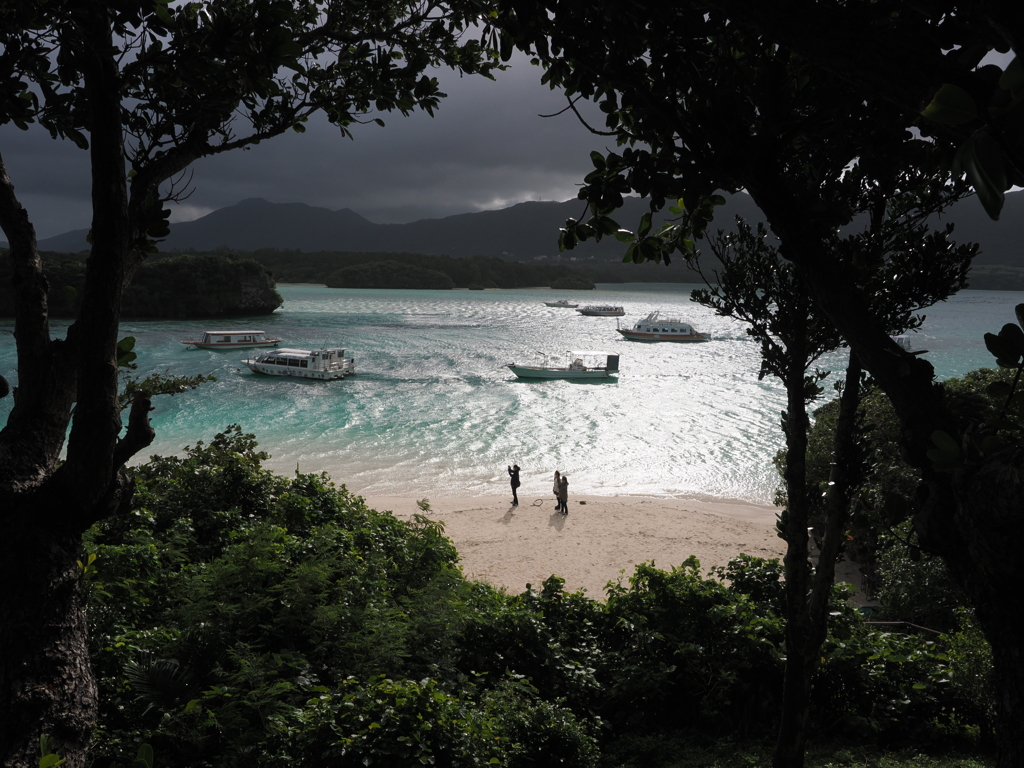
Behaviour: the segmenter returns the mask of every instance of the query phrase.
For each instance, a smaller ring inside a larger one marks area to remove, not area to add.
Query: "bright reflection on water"
[[[256,435],[276,471],[327,471],[335,481],[365,495],[453,496],[505,492],[507,464],[521,465],[524,497],[550,495],[550,479],[555,468],[569,474],[572,493],[696,496],[770,503],[778,480],[771,459],[782,443],[779,421],[786,399],[775,380],[757,381],[759,350],[740,324],[689,301],[690,286],[602,286],[602,290],[577,294],[537,290],[453,291],[334,290],[318,286],[283,285],[284,307],[272,316],[228,321],[125,321],[121,333],[138,337],[139,373],[214,374],[219,380],[187,394],[158,398],[152,420],[159,436],[147,454],[175,454],[235,422]],[[926,348],[941,378],[992,365],[981,336],[1011,321],[1019,293],[968,291],[930,312],[924,329],[911,341],[916,349]],[[255,375],[240,364],[247,351],[221,352],[187,349],[179,342],[206,329],[260,327],[292,347],[345,346],[356,359],[357,376],[340,381],[320,383]],[[654,310],[681,317],[714,338],[709,344],[648,344],[625,341],[615,332],[616,318],[583,317],[573,310],[545,307],[542,301],[564,297],[580,302],[624,304],[627,325]],[[619,379],[608,382],[520,381],[504,366],[509,362],[537,362],[543,354],[561,354],[569,350],[604,350],[621,354]],[[14,342],[7,321],[0,330],[0,370],[16,384]],[[838,352],[821,365],[841,367],[846,355]],[[6,419],[12,398],[0,399],[0,417]]]

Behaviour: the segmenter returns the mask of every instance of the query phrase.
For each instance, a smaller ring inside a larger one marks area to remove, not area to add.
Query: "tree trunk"
[[[821,626],[824,633],[826,627],[830,594],[835,581],[835,567],[845,539],[845,531],[850,514],[852,481],[863,461],[857,452],[856,433],[857,412],[860,405],[860,380],[862,370],[855,354],[851,351],[837,418],[828,487],[825,498],[825,521],[810,601],[810,613]]]
[[[941,430],[958,440],[960,432],[956,415],[947,408],[941,384],[936,384],[931,364],[900,349],[878,324],[840,266],[819,257],[800,235],[801,221],[781,238],[791,246],[785,257],[798,264],[816,303],[830,318],[890,400],[901,423],[903,452],[907,462],[921,470],[924,502],[914,521],[923,546],[943,559],[969,599],[984,633],[991,645],[998,696],[998,768],[1017,768],[1024,763],[1024,618],[1015,607],[1024,591],[1024,567],[1018,550],[1024,537],[1024,489],[1021,477],[1024,451],[1005,451],[959,467],[954,474],[937,471],[927,457],[933,432]]]
[[[1020,546],[1024,538],[1024,449],[1019,448],[992,455],[979,464],[969,464],[957,470],[953,478],[953,490],[957,503],[953,521],[961,546],[954,548],[944,547],[942,556],[970,599],[981,627],[992,648],[998,708],[996,727],[999,768],[1017,768],[1024,764],[1024,615],[1017,607],[1024,590],[1024,568],[1021,563]],[[942,544],[933,540],[944,532],[933,525],[920,540],[929,550]]]
[[[45,281],[33,230],[0,163],[0,223],[9,237],[16,292],[15,333],[18,345],[19,384],[7,425],[0,434],[0,525],[6,536],[0,577],[0,765],[21,768],[39,763],[40,735],[45,735],[70,768],[84,767],[97,709],[96,687],[88,656],[87,629],[79,588],[81,535],[90,525],[128,503],[132,488],[119,468],[153,439],[147,417],[150,402],[144,397],[133,408],[128,433],[122,439],[116,354],[121,297],[134,263],[134,229],[129,211],[117,65],[106,3],[85,3],[72,7],[73,22],[86,43],[74,52],[86,80],[93,188],[92,250],[87,265],[81,312],[64,341],[49,338]],[[58,459],[70,426],[65,461]]]
[[[859,406],[860,367],[851,352],[840,408],[833,450],[833,469],[826,501],[825,528],[817,566],[812,575],[809,562],[808,533],[811,505],[806,484],[807,419],[804,404],[804,365],[793,371],[787,385],[788,400],[786,474],[788,505],[783,521],[787,549],[785,560],[787,611],[786,649],[787,654],[780,727],[773,759],[773,768],[803,768],[813,679],[822,644],[827,636],[829,599],[835,575],[835,567],[849,510],[849,480],[853,463],[856,412]]]
[[[4,515],[5,547],[0,563],[0,583],[4,584],[0,608],[0,743],[4,748],[1,764],[20,768],[38,764],[40,756],[39,735],[47,736],[70,768],[82,768],[95,721],[98,694],[88,657],[86,624],[79,591],[81,534],[55,531],[52,520],[37,509],[19,510],[22,514]]]
[[[803,768],[807,725],[809,711],[810,683],[816,657],[815,633],[807,612],[807,603],[810,581],[808,526],[810,511],[806,488],[806,463],[808,420],[805,403],[806,341],[807,330],[806,307],[801,306],[799,312],[793,312],[790,320],[793,331],[786,345],[787,368],[784,379],[787,395],[787,410],[784,422],[786,449],[785,481],[787,497],[787,505],[781,516],[782,533],[787,545],[784,563],[786,606],[786,657],[780,725],[773,760],[773,768]]]

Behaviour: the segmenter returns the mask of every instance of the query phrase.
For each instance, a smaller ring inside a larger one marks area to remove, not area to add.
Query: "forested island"
[[[286,283],[323,283],[331,287],[360,288],[421,288],[425,289],[553,287],[563,289],[593,290],[597,281],[587,268],[568,264],[525,263],[484,256],[475,256],[467,258],[406,253],[304,252],[296,250],[261,249],[253,252],[235,252],[262,265],[279,281]]]
[[[700,275],[682,263],[673,263],[670,268],[660,264],[624,264],[619,261],[579,260],[535,260],[523,262],[488,256],[456,257],[406,253],[373,253],[334,251],[311,252],[267,248],[251,251],[221,249],[205,255],[233,254],[238,258],[253,260],[264,266],[276,281],[284,283],[321,283],[336,287],[410,288],[512,288],[549,287],[561,290],[593,290],[596,283],[696,283],[701,281]]]
[[[230,255],[152,256],[142,264],[125,290],[122,314],[129,318],[211,318],[270,314],[284,303],[272,278],[260,263]],[[53,317],[74,317],[79,309],[85,281],[85,258],[83,254],[43,253],[42,258],[48,282],[48,304]],[[0,316],[14,316],[14,284],[11,278],[11,262],[5,255],[0,261]]]

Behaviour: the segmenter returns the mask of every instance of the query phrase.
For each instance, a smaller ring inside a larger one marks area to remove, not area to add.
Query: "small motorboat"
[[[576,308],[580,305],[571,303],[568,300],[562,299],[556,301],[550,302],[544,302],[548,307],[571,308]]]
[[[624,316],[625,312],[623,306],[603,305],[588,305],[575,310],[582,315],[591,316]]]
[[[576,352],[571,351],[567,353],[567,361],[562,364],[550,364],[546,358],[540,365],[521,365],[513,362],[506,365],[517,377],[527,379],[607,379],[619,373],[619,354],[598,351]]]
[[[705,342],[710,340],[710,336],[698,332],[690,325],[676,318],[662,318],[659,312],[653,312],[629,329],[617,328],[618,332],[628,340],[654,342],[658,341],[681,342]]]
[[[289,376],[306,379],[323,380],[343,379],[347,375],[355,375],[354,359],[345,357],[345,350],[340,348],[308,350],[282,348],[269,352],[263,353],[242,362],[255,373],[280,376]]]
[[[233,330],[229,331],[206,331],[201,340],[184,340],[180,343],[193,347],[207,349],[217,349],[259,347],[270,347],[277,346],[281,340],[276,338],[267,338],[265,332],[261,330]]]

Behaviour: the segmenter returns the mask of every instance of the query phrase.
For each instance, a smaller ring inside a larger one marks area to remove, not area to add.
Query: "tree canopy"
[[[617,148],[592,155],[594,166],[578,195],[591,207],[588,221],[567,221],[560,240],[565,249],[584,238],[614,236],[625,242],[628,261],[663,260],[677,254],[693,258],[718,203],[717,190],[749,193],[766,217],[782,258],[793,265],[810,298],[890,399],[901,422],[902,455],[920,472],[915,521],[923,544],[941,555],[969,596],[991,645],[999,672],[1001,765],[1017,765],[1024,757],[1024,728],[1019,713],[1024,697],[1024,668],[1017,652],[1022,621],[1007,609],[1024,583],[1014,550],[999,533],[1011,518],[1019,526],[1021,503],[1018,481],[995,483],[994,477],[1018,477],[1012,451],[967,454],[949,450],[955,461],[933,462],[938,445],[955,446],[963,434],[928,361],[905,352],[889,337],[892,314],[908,287],[884,278],[888,252],[880,246],[883,228],[870,228],[855,248],[830,248],[834,232],[853,218],[855,199],[879,221],[898,220],[910,210],[889,204],[910,188],[923,194],[913,204],[919,211],[926,196],[950,193],[950,179],[965,171],[992,213],[1014,172],[1020,93],[1013,64],[1006,71],[972,70],[989,49],[1019,44],[1011,22],[992,33],[971,31],[979,20],[1019,21],[1019,10],[998,2],[975,14],[975,4],[798,2],[791,9],[819,18],[831,9],[833,23],[799,27],[799,43],[777,32],[778,22],[758,24],[772,8],[744,17],[752,3],[623,4],[612,0],[577,5],[545,0],[508,0],[500,3],[500,22],[509,45],[519,45],[544,67],[544,80],[573,99],[593,99],[606,115],[605,125],[594,127],[614,138]],[[847,56],[850,30],[865,50],[874,51],[876,40],[910,40],[911,57],[920,56],[908,86],[897,63],[909,48],[893,44],[882,68],[897,85],[883,93],[876,65],[868,76],[856,71],[860,60]],[[989,101],[978,93],[978,123],[959,123],[970,135],[940,129],[951,120],[943,82],[966,70],[958,89],[985,79]],[[632,232],[611,218],[626,193],[648,197],[652,212],[675,205],[676,220],[656,229],[647,213]],[[953,247],[937,241],[935,255]],[[848,195],[850,185],[860,186],[861,195]],[[990,106],[1001,100],[1005,110],[997,113]]]
[[[136,387],[126,430],[119,396],[118,325],[124,291],[138,266],[168,228],[165,201],[187,193],[187,168],[201,158],[244,148],[302,127],[311,114],[322,113],[347,137],[352,123],[373,120],[383,125],[382,113],[436,110],[443,95],[428,68],[444,63],[465,73],[488,75],[498,65],[472,29],[489,14],[484,0],[370,3],[325,1],[121,2],[7,2],[0,11],[0,123],[47,130],[55,139],[75,141],[91,158],[93,217],[80,308],[64,339],[53,338],[49,329],[48,281],[31,221],[0,158],[0,224],[10,245],[18,363],[15,403],[0,437],[0,520],[14,556],[4,560],[0,575],[6,585],[0,604],[0,761],[25,765],[37,754],[40,733],[57,741],[71,766],[81,766],[96,710],[96,689],[89,666],[78,586],[80,535],[95,521],[124,510],[132,495],[132,481],[122,470],[124,463],[153,440],[147,416],[158,388]]]

